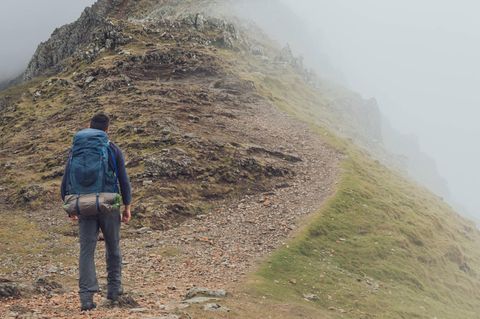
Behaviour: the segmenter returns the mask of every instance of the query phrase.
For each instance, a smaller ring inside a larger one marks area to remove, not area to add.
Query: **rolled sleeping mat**
[[[67,212],[69,216],[92,216],[96,215],[100,213],[111,213],[119,210],[121,203],[121,195],[114,193],[100,193],[96,194],[72,195],[65,196],[63,208]]]

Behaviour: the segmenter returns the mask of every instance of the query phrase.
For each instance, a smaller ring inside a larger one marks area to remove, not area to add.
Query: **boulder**
[[[185,297],[185,299],[190,299],[196,297],[202,297],[219,298],[223,298],[227,296],[227,292],[224,290],[213,290],[205,288],[197,287],[192,287],[187,293]]]
[[[303,295],[304,299],[305,299],[309,301],[317,301],[321,299],[317,296],[319,295],[311,294],[305,294]]]

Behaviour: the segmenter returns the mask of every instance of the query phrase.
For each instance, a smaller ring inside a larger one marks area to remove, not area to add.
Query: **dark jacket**
[[[124,157],[121,151],[114,143],[110,142],[110,149],[112,153],[116,160],[118,173],[118,182],[120,186],[120,189],[123,202],[124,205],[128,205],[131,204],[132,199],[130,182],[126,170]],[[63,201],[66,195],[68,195],[67,192],[69,165],[70,161],[69,159],[66,165],[65,170],[62,181],[61,188],[61,195]],[[109,161],[110,169],[114,170],[114,165],[111,159]],[[71,153],[68,158],[70,159]]]

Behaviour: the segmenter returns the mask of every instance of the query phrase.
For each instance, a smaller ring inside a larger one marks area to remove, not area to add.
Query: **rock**
[[[211,303],[204,305],[203,309],[206,311],[223,312],[230,312],[230,309],[226,307],[220,305],[216,303]]]
[[[137,217],[141,215],[145,215],[146,211],[147,211],[147,207],[143,204],[137,204],[132,211],[132,215],[133,217]]]
[[[282,50],[275,60],[278,62],[285,63],[297,69],[299,69],[303,71],[303,62],[302,58],[298,58],[294,57],[294,56],[291,49],[289,45],[287,44]]]
[[[199,117],[192,114],[189,114],[188,117],[189,121],[194,123],[198,123],[200,120],[200,118]]]
[[[261,47],[255,46],[253,47],[252,47],[250,51],[251,51],[252,54],[258,56],[262,56],[264,55],[264,51]]]
[[[192,287],[187,293],[185,299],[190,299],[196,297],[202,297],[219,298],[223,298],[227,296],[227,292],[224,290],[211,290],[206,288]]]
[[[255,85],[253,81],[245,80],[238,79],[233,77],[228,77],[217,81],[213,85],[215,89],[221,89],[225,91],[230,94],[237,95],[244,93],[252,92],[255,88]]]
[[[111,39],[106,39],[105,42],[105,48],[109,50],[114,48],[114,41]]]
[[[154,177],[166,177],[174,179],[178,178],[182,176],[187,177],[192,177],[194,174],[194,162],[192,158],[187,155],[184,151],[177,148],[172,149],[168,149],[161,153],[153,156],[145,160],[145,172],[147,176]]]
[[[204,29],[205,19],[203,15],[199,14],[197,14],[195,18],[195,28],[199,30],[203,30]]]
[[[5,109],[7,109],[10,103],[9,98],[10,97],[3,97],[5,98],[0,98],[0,112],[1,112]],[[1,89],[1,84],[0,86],[0,91]]]
[[[54,266],[50,266],[47,270],[47,273],[57,273],[58,271],[58,267]]]
[[[0,279],[0,299],[9,298],[17,298],[21,296],[21,290],[18,284],[15,283],[11,281],[4,279]]]
[[[278,150],[269,150],[265,148],[258,146],[252,146],[247,149],[248,154],[261,154],[270,155],[270,156],[279,158],[292,163],[301,162],[302,160],[299,156],[288,154],[286,154]]]
[[[148,227],[143,227],[136,230],[137,235],[138,234],[143,234],[150,233],[152,232],[150,228]]]
[[[187,299],[183,301],[182,302],[182,303],[189,304],[199,304],[214,300],[217,300],[217,298],[208,297],[204,297],[200,296],[201,297],[195,297]]]
[[[306,300],[311,301],[317,301],[321,299],[317,296],[318,295],[313,294],[304,294],[303,296]]]
[[[144,185],[142,186],[147,186],[153,184],[153,181],[151,180],[143,180],[142,184]]]
[[[134,308],[130,309],[131,314],[132,313],[137,313],[146,312],[149,310],[146,308]]]
[[[39,293],[49,293],[53,292],[60,293],[64,292],[62,285],[48,278],[44,277],[39,277],[34,284],[35,290]]]
[[[26,186],[20,189],[19,194],[20,198],[23,203],[30,203],[36,200],[41,197],[44,193],[45,192],[42,186],[36,184],[32,184],[34,185]]]
[[[55,30],[49,40],[40,44],[22,76],[23,80],[27,81],[48,71],[61,72],[64,68],[63,61],[68,58],[73,56],[77,56],[85,61],[90,62],[101,52],[103,48],[112,49],[129,42],[131,38],[124,36],[121,31],[121,28],[115,25],[106,19],[106,14],[114,8],[119,0],[109,1],[101,0],[91,7],[86,8],[78,20],[70,24],[65,25]],[[90,48],[86,51],[79,50],[87,44],[90,44]]]
[[[97,79],[93,76],[88,76],[85,80],[85,84],[87,84],[87,85],[91,83]]]

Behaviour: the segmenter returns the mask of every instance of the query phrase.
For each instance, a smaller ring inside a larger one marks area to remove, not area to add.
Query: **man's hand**
[[[70,215],[69,217],[72,222],[74,222],[78,221],[78,216],[76,215]]]
[[[124,209],[124,211],[122,215],[122,222],[127,223],[131,220],[131,205],[126,205]]]

